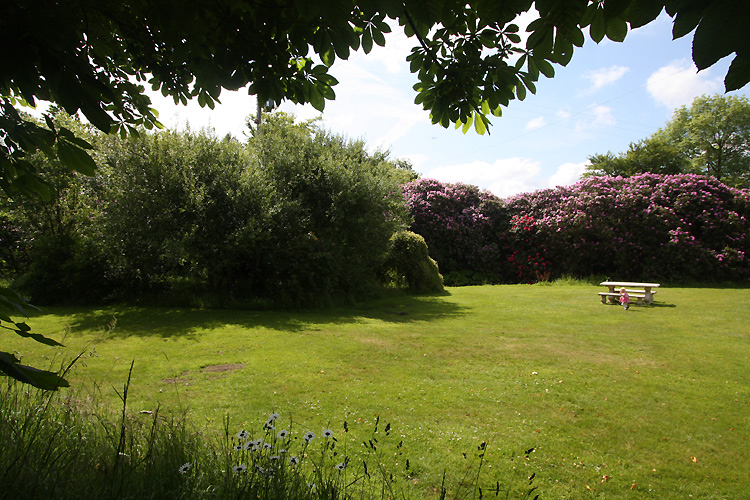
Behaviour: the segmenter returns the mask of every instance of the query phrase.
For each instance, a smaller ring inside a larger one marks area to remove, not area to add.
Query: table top
[[[623,282],[606,281],[599,284],[605,286],[615,286],[634,287],[653,288],[657,288],[661,286],[657,283],[649,283],[627,282]]]

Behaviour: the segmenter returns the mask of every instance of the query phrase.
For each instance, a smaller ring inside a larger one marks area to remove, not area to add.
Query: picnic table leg
[[[609,289],[609,293],[617,293],[615,290],[615,286],[613,285],[609,285],[608,287]],[[612,303],[618,303],[618,302],[617,298],[613,296],[609,296],[609,301]]]

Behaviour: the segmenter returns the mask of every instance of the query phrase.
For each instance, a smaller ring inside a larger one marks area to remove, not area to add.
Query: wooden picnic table
[[[606,303],[607,298],[614,303],[619,302],[619,289],[625,288],[630,297],[636,299],[639,305],[642,299],[647,305],[653,303],[655,291],[653,289],[661,287],[659,283],[624,282],[606,281],[599,284],[602,286],[607,286],[609,291],[599,293],[602,303]]]

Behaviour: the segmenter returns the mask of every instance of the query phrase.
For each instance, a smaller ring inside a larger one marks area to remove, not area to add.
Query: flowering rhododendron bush
[[[535,217],[538,243],[543,249],[553,275],[569,275],[580,276],[603,273],[618,279],[646,280],[651,279],[693,279],[706,280],[746,278],[750,276],[750,267],[746,255],[750,248],[750,191],[731,188],[710,177],[691,175],[669,175],[644,174],[627,178],[593,177],[570,186],[519,195],[505,200],[509,213]]]
[[[450,184],[431,179],[417,179],[403,186],[407,207],[413,219],[410,230],[424,237],[428,245],[431,257],[437,261],[446,284],[451,285],[490,281],[495,283],[503,268],[503,240],[509,221],[500,199],[488,191],[481,191],[478,187],[462,183]]]
[[[501,217],[499,221],[456,216],[455,204],[443,198],[453,194],[456,188],[439,190],[437,181],[422,181],[432,186],[430,191],[417,191],[407,186],[407,200],[415,220],[414,231],[424,236],[434,257],[445,272],[442,255],[463,250],[467,252],[466,265],[471,265],[480,253],[477,248],[493,248],[497,263],[491,282],[531,282],[567,275],[574,276],[607,275],[614,279],[641,280],[669,279],[678,280],[750,279],[750,262],[747,257],[750,247],[750,191],[731,188],[711,177],[692,175],[671,175],[644,174],[631,177],[591,177],[570,186],[527,193],[508,198],[488,218]],[[494,230],[507,228],[491,235],[477,229],[477,225]],[[468,234],[471,240],[455,241]],[[436,229],[443,222],[446,227]],[[429,210],[438,212],[430,216]]]

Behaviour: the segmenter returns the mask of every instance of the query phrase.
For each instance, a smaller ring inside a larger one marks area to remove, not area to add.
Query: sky
[[[336,100],[327,102],[323,114],[310,107],[284,102],[279,109],[302,119],[321,117],[321,125],[335,134],[364,141],[370,150],[388,150],[392,159],[407,159],[421,176],[447,182],[459,182],[476,185],[502,198],[525,192],[574,184],[583,172],[589,156],[610,151],[615,154],[625,151],[630,143],[647,138],[668,122],[676,108],[690,104],[697,95],[724,93],[723,79],[732,58],[726,58],[707,70],[697,72],[691,60],[692,34],[677,40],[671,40],[671,18],[663,14],[652,23],[630,32],[623,43],[604,40],[597,45],[588,37],[582,48],[577,48],[568,67],[556,66],[555,78],[540,77],[536,94],[529,94],[524,101],[513,101],[500,117],[493,117],[490,134],[478,135],[473,129],[464,135],[461,130],[432,124],[428,112],[414,102],[416,77],[410,73],[405,59],[416,40],[407,38],[395,28],[384,47],[375,47],[370,54],[356,52],[346,61],[337,60],[329,72],[341,82],[335,86]],[[245,119],[256,112],[255,98],[245,91],[231,92],[224,91],[215,110],[201,109],[195,101],[186,106],[175,106],[171,100],[151,95],[161,122],[170,128],[213,129],[219,138],[229,133],[240,139],[246,137]],[[728,95],[747,95],[748,90],[743,89]]]

